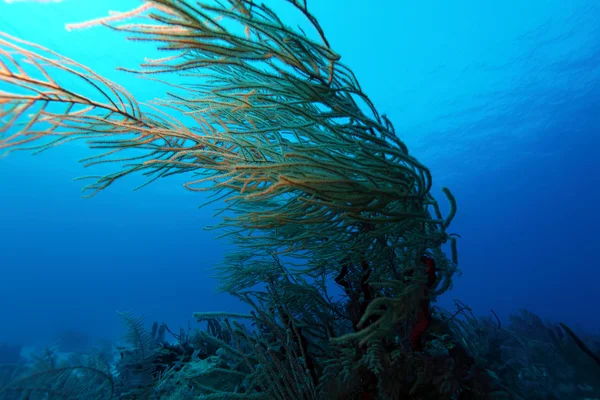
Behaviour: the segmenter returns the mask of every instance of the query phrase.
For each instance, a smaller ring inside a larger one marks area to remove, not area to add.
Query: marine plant
[[[466,388],[473,375],[450,366],[451,360],[433,358],[424,352],[433,340],[425,334],[433,320],[429,302],[450,288],[457,266],[456,237],[446,232],[456,212],[456,202],[448,188],[441,188],[451,207],[445,218],[431,193],[432,179],[429,169],[410,154],[387,117],[379,113],[350,69],[342,64],[305,0],[282,0],[303,17],[308,29],[289,27],[270,7],[248,0],[199,1],[149,0],[134,10],[67,26],[72,29],[102,26],[127,34],[131,40],[155,42],[165,57],[147,60],[135,74],[170,89],[165,99],[140,104],[125,88],[102,77],[89,68],[38,45],[0,32],[0,149],[39,152],[79,139],[101,152],[83,160],[85,166],[104,164],[121,166],[108,175],[79,178],[92,181],[83,188],[85,197],[92,197],[122,177],[142,173],[147,183],[176,174],[194,175],[184,186],[191,191],[210,192],[210,201],[221,202],[223,215],[217,228],[237,246],[238,251],[228,255],[219,269],[219,289],[239,297],[252,306],[253,314],[197,313],[199,320],[217,320],[226,326],[230,343],[208,334],[203,338],[228,354],[230,364],[219,372],[244,378],[239,385],[225,393],[202,385],[202,394],[211,398],[237,398],[242,394],[254,397],[295,398],[400,398],[403,394],[426,397],[420,385],[450,398]],[[249,318],[257,328],[251,334],[232,318]],[[334,281],[343,290],[344,298],[336,299],[327,290]],[[62,85],[55,76],[68,74],[71,80]],[[428,379],[430,373],[443,370],[439,379]],[[75,83],[88,85],[85,90],[75,90]]]

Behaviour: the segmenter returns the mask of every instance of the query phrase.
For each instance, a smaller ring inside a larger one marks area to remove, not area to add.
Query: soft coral
[[[425,290],[425,298],[420,301],[418,314],[409,336],[411,344],[413,350],[418,351],[423,351],[423,342],[422,337],[429,326],[431,322],[431,316],[429,291],[435,283],[437,277],[436,274],[436,265],[434,260],[430,256],[424,255],[421,260],[427,267],[427,286]]]

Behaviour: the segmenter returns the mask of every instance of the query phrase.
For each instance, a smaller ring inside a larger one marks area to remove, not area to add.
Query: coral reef
[[[38,152],[79,139],[104,153],[84,159],[85,165],[116,164],[123,168],[107,175],[82,177],[93,181],[83,189],[91,197],[126,175],[140,173],[152,180],[182,173],[197,175],[184,186],[191,191],[211,191],[212,201],[224,201],[222,222],[216,227],[237,246],[218,268],[219,290],[230,293],[249,305],[249,315],[199,311],[193,316],[207,328],[174,333],[163,323],[146,330],[142,319],[126,313],[121,315],[128,328],[128,346],[118,350],[119,357],[99,353],[59,363],[50,348],[38,361],[8,368],[0,387],[0,398],[137,399],[464,399],[545,398],[546,389],[559,390],[557,381],[531,391],[528,378],[555,360],[537,359],[532,348],[512,354],[528,335],[513,321],[514,332],[473,316],[463,304],[454,315],[431,307],[437,297],[449,289],[457,268],[456,235],[446,232],[456,212],[456,200],[447,188],[441,189],[451,207],[445,218],[430,191],[432,180],[429,170],[409,153],[386,116],[380,115],[353,75],[330,46],[322,28],[303,0],[284,0],[304,18],[307,30],[291,28],[269,7],[247,0],[193,3],[179,0],[152,0],[131,11],[68,26],[72,29],[101,25],[129,34],[133,40],[155,41],[168,56],[147,61],[136,74],[170,86],[168,97],[142,106],[124,88],[97,75],[93,70],[44,48],[0,32],[0,93],[1,149]],[[596,354],[568,328],[538,328],[552,339],[546,343],[579,371]],[[92,89],[82,92],[58,83],[52,76],[66,73]],[[594,391],[592,378],[581,376],[575,385]],[[188,83],[178,85],[167,80],[177,73]],[[342,297],[329,293],[334,283],[344,292]]]
[[[208,322],[205,327],[172,332],[166,325],[155,323],[150,331],[144,327],[143,319],[124,312],[121,316],[127,328],[126,345],[110,350],[99,350],[90,354],[74,353],[62,358],[55,347],[44,348],[40,354],[16,364],[1,364],[0,369],[0,399],[221,399],[253,398],[262,399],[519,399],[535,400],[598,398],[600,394],[600,367],[595,363],[600,351],[600,338],[579,338],[567,325],[545,323],[532,313],[525,311],[511,317],[511,322],[504,328],[497,318],[475,318],[468,307],[459,302],[454,313],[436,308],[432,311],[431,327],[423,351],[413,351],[410,347],[384,341],[372,341],[364,348],[354,345],[327,347],[327,341],[317,339],[282,306],[270,311],[262,303],[249,300],[257,309],[250,315],[233,315],[210,313],[196,313],[197,319]],[[254,321],[256,328],[239,323],[240,319]],[[288,330],[283,323],[284,319],[292,326]],[[159,334],[160,326],[167,337]]]

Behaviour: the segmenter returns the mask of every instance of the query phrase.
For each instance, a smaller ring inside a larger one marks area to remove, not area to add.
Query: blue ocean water
[[[598,272],[600,190],[598,186],[600,129],[600,6],[594,1],[508,1],[412,2],[383,0],[370,5],[358,0],[332,0],[308,3],[321,22],[332,45],[354,71],[375,105],[395,123],[396,130],[414,155],[432,169],[437,197],[441,186],[451,187],[460,207],[451,230],[461,235],[459,246],[461,277],[456,279],[455,288],[439,301],[450,308],[455,297],[470,305],[478,315],[494,310],[503,320],[521,307],[588,332],[600,332]],[[81,142],[36,155],[16,153],[0,160],[0,341],[23,343],[47,343],[69,331],[98,338],[118,336],[122,329],[116,310],[130,310],[174,327],[185,326],[195,310],[241,310],[236,300],[224,295],[215,295],[211,268],[222,259],[228,247],[202,228],[213,222],[211,208],[197,210],[204,197],[181,188],[184,178],[164,179],[136,192],[131,191],[142,179],[129,178],[91,199],[80,199],[81,182],[72,182],[72,178],[90,173],[75,161],[91,154]],[[156,53],[152,45],[127,42],[121,34],[99,28],[68,32],[63,24],[105,15],[108,11],[135,8],[137,1],[66,0],[54,3],[0,2],[0,31],[43,45],[93,68],[98,73],[121,84],[142,101],[165,95],[161,88],[114,69],[118,66],[134,67]]]

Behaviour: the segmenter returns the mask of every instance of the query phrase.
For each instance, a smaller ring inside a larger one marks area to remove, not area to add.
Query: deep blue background
[[[450,306],[456,296],[482,315],[493,308],[503,319],[520,307],[592,332],[600,331],[598,276],[600,173],[600,33],[599,29],[600,7],[587,0],[433,1],[414,2],[390,0],[367,3],[357,0],[309,1],[326,31],[330,42],[356,74],[377,107],[395,123],[397,132],[416,156],[433,170],[436,196],[443,202],[439,186],[450,186],[458,201],[459,211],[451,230],[463,236],[459,243],[461,276],[440,303]],[[186,324],[194,310],[239,310],[238,303],[224,295],[214,297],[210,268],[220,261],[227,247],[201,228],[210,223],[212,209],[197,209],[203,198],[181,188],[182,179],[164,179],[138,192],[131,191],[139,179],[127,179],[88,201],[80,198],[81,183],[71,179],[88,173],[75,161],[90,154],[80,142],[36,156],[14,153],[0,161],[0,340],[40,343],[54,339],[62,330],[80,330],[102,338],[117,335],[121,329],[115,310],[130,310],[175,326]],[[164,95],[160,88],[113,69],[117,66],[134,67],[155,52],[151,46],[128,42],[120,35],[100,28],[67,33],[63,24],[105,15],[110,10],[127,10],[139,4],[133,0],[89,1],[66,0],[58,4],[0,3],[0,30],[43,45],[93,68],[97,72],[125,86],[141,101]]]

